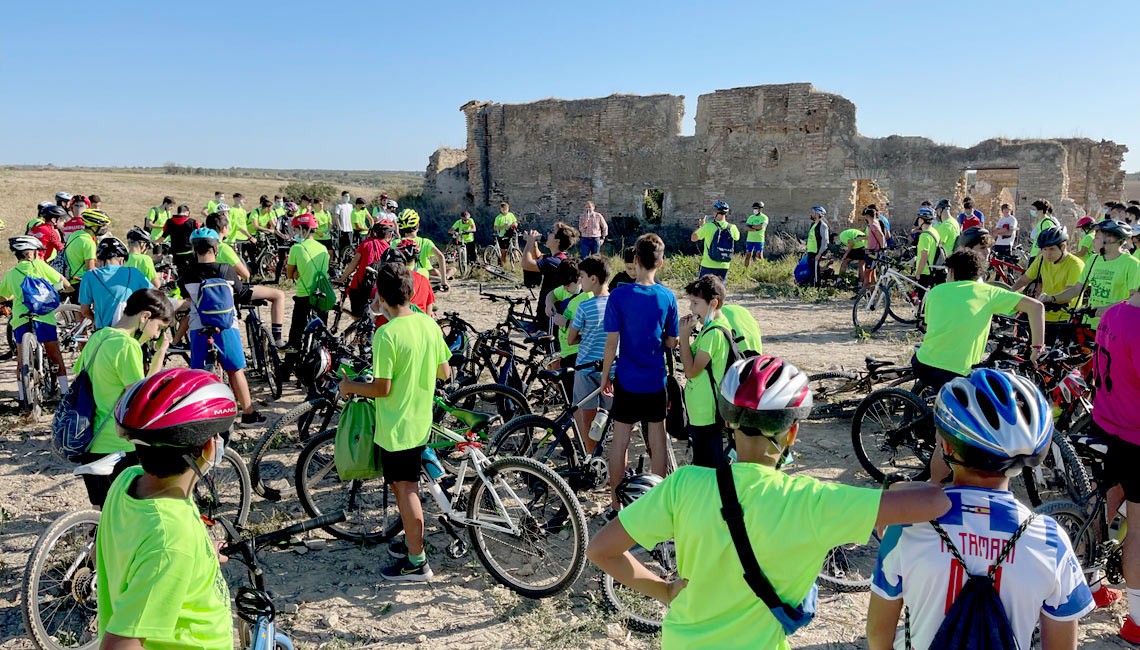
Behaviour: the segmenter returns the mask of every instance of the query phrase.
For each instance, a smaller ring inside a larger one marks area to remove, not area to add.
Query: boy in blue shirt
[[[656,283],[655,274],[664,262],[664,243],[657,234],[648,233],[639,237],[635,245],[636,282],[615,288],[606,306],[604,328],[607,333],[602,372],[606,394],[613,394],[613,439],[609,451],[609,473],[612,509],[615,513],[621,507],[614,490],[624,474],[630,433],[634,422],[648,422],[651,471],[659,476],[666,476],[666,435],[664,423],[667,408],[666,387],[666,353],[678,344],[679,325],[677,300],[670,290]],[[616,373],[611,377],[620,344],[621,356],[616,365]]]
[[[93,319],[96,330],[111,326],[121,318],[127,300],[135,291],[151,288],[152,284],[139,269],[124,265],[129,255],[126,245],[114,237],[107,237],[98,244],[96,257],[101,267],[89,271],[88,283],[80,286],[78,303],[82,306],[84,316]]]

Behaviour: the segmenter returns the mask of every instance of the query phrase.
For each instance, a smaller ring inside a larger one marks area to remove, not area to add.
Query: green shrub
[[[326,182],[313,182],[293,181],[280,188],[280,193],[293,201],[299,201],[301,196],[304,195],[314,199],[319,198],[325,202],[326,209],[331,210],[331,206],[339,200],[340,191],[338,187]]]

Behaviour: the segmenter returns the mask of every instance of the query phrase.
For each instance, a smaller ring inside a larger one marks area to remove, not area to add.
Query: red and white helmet
[[[303,226],[309,228],[310,230],[314,230],[318,228],[318,223],[315,217],[310,213],[306,213],[297,216],[292,219],[291,225],[294,229]]]
[[[114,414],[120,436],[138,445],[190,448],[200,447],[216,435],[227,435],[239,411],[232,390],[210,372],[183,368],[171,368],[152,375],[128,387],[114,409]]]
[[[778,357],[764,356],[753,356],[738,361],[727,369],[722,380],[718,397],[718,407],[721,415],[728,424],[747,429],[759,429],[762,434],[782,434],[796,420],[807,417],[810,413],[813,403],[812,393],[808,385],[808,377],[795,366]]]

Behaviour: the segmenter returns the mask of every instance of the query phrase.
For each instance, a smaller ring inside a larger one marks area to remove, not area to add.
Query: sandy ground
[[[447,648],[649,648],[659,644],[657,637],[628,632],[614,617],[601,598],[599,572],[590,566],[572,590],[554,599],[528,601],[495,584],[473,556],[450,561],[441,552],[449,540],[438,526],[432,526],[430,505],[428,540],[436,577],[429,585],[394,586],[380,581],[378,570],[388,559],[384,548],[362,548],[331,539],[325,549],[299,554],[295,551],[267,551],[262,554],[269,585],[279,604],[291,612],[282,616],[281,625],[302,648],[412,647]],[[45,526],[62,514],[88,505],[81,482],[69,474],[71,468],[53,459],[48,447],[46,426],[31,426],[13,414],[0,418],[0,650],[32,649],[24,635],[17,597],[28,552]],[[793,299],[769,299],[737,294],[730,299],[749,308],[763,327],[765,352],[784,356],[810,372],[862,366],[865,355],[907,359],[914,341],[905,328],[888,326],[870,341],[852,335],[849,300],[810,304]],[[807,423],[796,447],[800,459],[793,471],[852,484],[869,484],[852,454],[848,423]],[[792,638],[793,648],[864,648],[863,631],[867,594],[837,594],[824,591],[816,622]],[[478,299],[476,286],[467,284],[440,296],[443,309],[459,311],[479,326],[488,326],[500,319],[504,308]],[[1129,647],[1114,636],[1126,611],[1122,605],[1094,614],[1081,626],[1081,648]],[[296,500],[274,504],[255,497],[251,521],[304,516]],[[14,403],[14,361],[0,363],[0,404]],[[280,415],[301,398],[300,391],[291,385],[284,399],[266,409]],[[235,447],[247,456],[260,431],[238,433]],[[604,495],[597,493],[586,495],[587,512],[600,512]],[[601,527],[600,517],[591,520],[591,532]]]

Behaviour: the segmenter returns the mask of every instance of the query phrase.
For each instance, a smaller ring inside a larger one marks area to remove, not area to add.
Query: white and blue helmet
[[[974,469],[1014,476],[1024,467],[1038,465],[1048,449],[1053,430],[1052,411],[1041,391],[1028,379],[1005,372],[989,369],[976,369],[967,377],[954,378],[940,390],[935,405],[934,418],[943,438],[951,448],[956,462]]]
[[[827,212],[825,208],[819,205],[811,207],[811,211],[823,217],[827,217]]]

